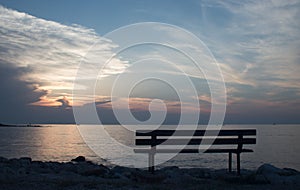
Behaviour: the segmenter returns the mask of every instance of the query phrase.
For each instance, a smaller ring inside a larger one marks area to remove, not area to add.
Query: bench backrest
[[[135,141],[136,146],[144,146],[148,145],[152,147],[160,145],[220,145],[237,145],[237,149],[242,149],[243,144],[256,144],[256,129],[226,129],[218,131],[216,130],[194,130],[196,131],[188,130],[152,130],[154,131],[146,130],[136,130],[136,136],[138,137]]]

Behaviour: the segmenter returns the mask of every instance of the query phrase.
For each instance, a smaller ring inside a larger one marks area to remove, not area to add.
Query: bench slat
[[[188,140],[190,139],[136,139],[135,142],[136,145],[150,145],[154,146],[159,145],[198,145],[202,144],[205,145],[209,144],[218,145],[225,145],[244,144],[256,144],[256,139],[254,138],[245,138],[241,139],[235,138],[216,138],[215,140],[211,139],[204,139],[200,138],[196,139],[197,138],[191,138],[193,139]],[[213,144],[212,142],[213,140]]]
[[[175,149],[157,149],[153,152],[158,153],[179,153],[177,152],[184,153],[202,153],[204,150],[204,153],[228,153],[247,152],[253,152],[253,150],[251,149],[243,149],[239,151],[236,149],[210,149],[206,150],[196,149],[181,149],[183,150]],[[134,152],[137,153],[150,153],[153,151],[150,149],[134,149]]]
[[[256,135],[256,130],[254,129],[229,129],[227,130],[219,130],[221,131],[215,130],[195,130],[197,131],[189,130],[153,130],[155,131],[147,130],[137,130],[136,132],[136,136],[153,136],[151,135],[158,136],[204,136],[204,134],[207,136],[211,136],[209,135],[216,136],[233,136],[244,135],[242,136],[251,135]]]

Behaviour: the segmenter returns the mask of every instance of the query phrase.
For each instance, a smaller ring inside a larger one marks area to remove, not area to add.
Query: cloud
[[[249,115],[247,111],[256,113],[258,118],[261,112],[282,109],[281,113],[291,109],[295,113],[299,112],[300,82],[300,56],[298,52],[300,48],[300,27],[297,21],[300,15],[298,1],[274,1],[245,1],[241,2],[231,1],[201,1],[202,14],[202,24],[189,22],[199,32],[207,31],[200,35],[216,57],[225,79],[227,86],[229,109],[229,113]],[[0,86],[6,88],[5,92],[0,95],[1,103],[9,112],[2,111],[3,117],[12,118],[15,109],[20,116],[25,113],[22,121],[33,117],[28,113],[40,113],[41,120],[50,121],[49,116],[64,121],[66,117],[72,117],[69,107],[74,106],[71,97],[74,77],[80,62],[84,63],[89,62],[91,67],[87,67],[82,71],[85,75],[80,78],[82,86],[80,90],[90,92],[89,84],[93,78],[92,74],[98,71],[97,64],[105,62],[117,46],[108,39],[101,37],[93,30],[77,25],[67,26],[59,23],[38,18],[30,15],[5,8],[0,5],[0,65],[2,82]],[[157,67],[150,63],[134,76],[129,76],[135,72],[134,67],[128,68],[132,61],[152,57],[162,62],[166,60],[178,64],[180,68],[190,76],[198,91],[198,99],[209,111],[210,103],[210,93],[203,75],[192,67],[189,61],[177,52],[161,48],[152,48],[149,55],[143,53],[143,48],[138,47],[138,51],[133,51],[131,58],[122,55],[113,59],[107,67],[103,68],[101,74],[102,80],[97,95],[103,96],[96,100],[97,106],[104,114],[108,122],[114,121],[110,107],[111,103],[109,98],[111,87],[116,76],[126,70],[127,79],[146,75],[154,70],[160,76],[167,75],[179,85],[183,73],[175,67],[161,64]],[[138,112],[147,114],[147,110],[149,103],[161,89],[165,90],[166,88],[151,89],[146,87],[140,89],[140,95],[137,90],[130,101],[120,93],[119,101],[131,102],[132,108]],[[194,50],[193,42],[187,40],[177,33],[173,33],[165,28],[156,28],[165,32],[160,38],[167,36],[171,38],[176,46]],[[163,99],[171,110],[178,110],[179,102],[167,93],[156,97]],[[83,105],[89,103],[85,99],[95,101],[95,97],[88,93],[83,93],[83,97],[78,97],[77,103]],[[187,111],[192,111],[194,105],[190,105],[189,98],[190,91],[186,91],[182,102]],[[95,41],[100,42],[89,53],[90,57],[82,59]],[[123,91],[128,81],[124,80],[119,90]],[[185,91],[187,86],[181,84],[180,90]],[[168,55],[168,60],[163,55]],[[197,53],[203,53],[198,49]],[[147,92],[146,96],[141,92]],[[54,110],[58,114],[52,114]],[[44,106],[44,110],[40,106]]]
[[[71,106],[71,104],[69,100],[64,96],[63,98],[56,100],[56,101],[61,103],[61,106],[60,107],[64,108],[64,109],[72,107]]]
[[[96,42],[98,45],[94,48],[98,51],[89,53],[97,53],[101,52],[100,56],[95,55],[99,63],[106,61],[111,54],[112,49],[117,46],[109,40],[100,36],[93,30],[77,25],[68,26],[55,22],[42,19],[23,13],[0,6],[0,59],[1,63],[6,64],[17,69],[28,70],[17,77],[21,80],[34,84],[38,90],[47,92],[47,94],[41,97],[40,101],[35,102],[31,105],[52,106],[56,106],[63,102],[57,102],[58,97],[67,97],[71,96],[73,87],[73,82],[80,62],[91,46]],[[122,60],[114,59],[112,63],[102,74],[106,76],[122,72],[126,65]]]
[[[97,105],[101,105],[106,104],[111,102],[111,100],[105,100],[101,101],[96,101],[95,104]]]
[[[207,44],[212,50],[220,63],[228,88],[232,91],[235,87],[235,92],[240,91],[239,93],[229,94],[232,101],[235,97],[238,102],[242,98],[261,99],[267,101],[272,101],[275,99],[283,99],[293,101],[298,100],[300,89],[299,85],[300,79],[300,64],[300,56],[299,52],[300,46],[300,27],[297,21],[300,15],[300,5],[298,1],[282,1],[278,0],[268,1],[246,1],[238,2],[237,1],[204,1],[206,11],[213,12],[217,10],[214,15],[227,15],[222,21],[226,23],[218,28],[210,34],[206,34]],[[207,13],[206,17],[208,25],[212,25],[216,19]],[[290,92],[291,96],[284,96],[283,93],[277,93],[279,88],[287,94]],[[249,86],[244,89],[243,86]]]

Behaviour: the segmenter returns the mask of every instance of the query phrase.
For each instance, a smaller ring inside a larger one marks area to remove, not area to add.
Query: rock
[[[77,174],[84,176],[98,176],[108,178],[116,178],[109,168],[101,164],[100,165],[92,163],[93,162],[79,162],[74,164],[76,167]]]
[[[30,172],[30,173],[43,174],[55,173],[51,168],[45,167],[41,166],[43,167],[36,166],[38,165],[35,166],[31,165]]]
[[[77,158],[70,160],[73,162],[85,162],[86,160],[84,156],[80,156],[76,157]]]
[[[8,159],[3,157],[0,157],[0,163],[7,163],[8,161]]]
[[[260,166],[257,171],[256,174],[259,175],[263,175],[267,181],[271,184],[276,185],[295,185],[299,184],[300,186],[300,176],[298,171],[291,169],[286,169],[288,168],[282,169],[281,169],[269,164],[265,164],[261,166]]]
[[[133,178],[132,173],[133,172],[135,172],[139,170],[135,168],[131,168],[122,166],[117,166],[113,167],[110,171],[111,175],[115,177],[126,179],[130,179]]]
[[[211,178],[211,174],[209,169],[193,168],[188,168],[190,169],[186,169],[186,171],[189,175],[194,177],[196,178],[200,178],[207,179]]]
[[[114,166],[111,170],[112,172],[121,174],[125,172],[128,172],[129,171],[127,167],[119,166]]]
[[[299,171],[295,170],[296,169],[287,168],[283,168],[281,172],[280,171],[279,175],[284,176],[288,176],[299,175],[300,174]]]
[[[25,175],[29,174],[28,170],[25,169],[27,168],[22,167],[17,170],[17,174],[21,175]]]
[[[267,174],[276,174],[281,172],[281,169],[278,168],[270,164],[264,164],[258,168],[256,173],[259,174],[264,174],[262,175]]]
[[[21,166],[21,161],[20,163],[19,159],[13,158],[11,159],[9,159],[8,163],[9,163],[11,167],[16,168],[22,167]]]
[[[179,170],[179,167],[175,166],[169,166],[162,168],[161,171],[169,171],[172,170],[170,171]]]
[[[58,173],[62,170],[63,166],[62,168],[62,163],[54,162],[45,162],[45,169],[50,169],[50,173]]]
[[[30,157],[22,157],[19,159],[22,166],[31,164],[32,160]]]
[[[160,183],[166,179],[167,178],[166,174],[162,173],[155,173],[153,174],[147,171],[144,171],[140,170],[138,171],[132,172],[132,176],[135,181],[143,183]]]
[[[243,170],[242,175],[238,176],[234,173],[230,173],[225,169],[218,170],[202,168],[188,168],[168,167],[156,170],[153,175],[146,170],[119,166],[116,166],[111,169],[103,165],[96,164],[81,158],[75,158],[73,162],[60,163],[58,162],[52,162],[32,161],[31,158],[26,157],[18,159],[7,159],[0,157],[0,189],[31,189],[35,188],[44,189],[121,189],[159,189],[163,188],[168,189],[222,189],[225,185],[229,185],[229,189],[237,187],[236,189],[241,189],[244,187],[248,187],[256,189],[265,188],[273,189],[274,188],[299,189],[300,185],[300,173],[296,170],[288,168],[281,169],[269,164],[265,164],[259,167],[257,171]],[[46,188],[40,188],[41,184]],[[28,186],[25,185],[34,185],[34,187]]]
[[[255,176],[254,182],[257,184],[268,184],[269,182],[265,176],[261,174],[259,174]]]
[[[46,167],[46,164],[44,162],[40,161],[32,161],[31,164],[33,166],[44,168]]]
[[[89,170],[91,170],[96,169],[98,165],[88,162],[78,162],[75,164],[77,171],[77,173],[82,174]]]
[[[15,171],[12,169],[8,167],[3,167],[5,168],[1,168],[1,173],[3,173],[9,175],[15,175]]]
[[[102,165],[100,165],[100,166],[94,169],[88,170],[83,173],[83,175],[88,176],[98,176],[103,177],[107,176],[107,173],[108,175],[110,171],[109,168],[106,167]]]
[[[181,176],[182,172],[181,173],[179,167],[175,166],[171,166],[169,167],[165,167],[160,170],[160,172],[162,172],[166,174],[169,178],[179,178],[177,177]]]
[[[52,172],[52,169],[49,167],[48,166],[45,162],[39,161],[32,161],[30,167],[30,168],[33,172],[40,173],[47,173]]]
[[[8,167],[1,167],[0,170],[0,180],[3,181],[1,180],[5,181],[5,180],[13,178],[17,176],[17,174],[12,168]]]
[[[64,163],[59,167],[61,168],[59,172],[65,171],[68,172],[77,173],[77,169],[76,165],[70,162],[66,163]]]
[[[125,173],[129,173],[139,170],[135,168],[131,168],[122,166],[116,166],[112,168],[111,171],[113,173],[117,173],[121,174]]]

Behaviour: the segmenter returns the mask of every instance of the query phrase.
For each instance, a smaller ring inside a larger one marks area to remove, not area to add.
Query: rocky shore
[[[82,189],[162,189],[283,189],[300,189],[300,173],[293,169],[287,168],[281,169],[269,164],[265,164],[259,167],[256,171],[242,170],[241,176],[237,176],[236,173],[229,173],[225,170],[216,170],[201,168],[189,168],[167,167],[156,171],[152,174],[145,170],[123,167],[119,166],[109,167],[102,165],[95,164],[89,161],[86,161],[84,157],[80,156],[71,161],[63,163],[55,162],[50,162],[34,161],[30,158],[8,159],[0,157],[0,189],[12,190],[19,189],[25,190],[34,189],[46,190],[55,189],[81,190]]]

